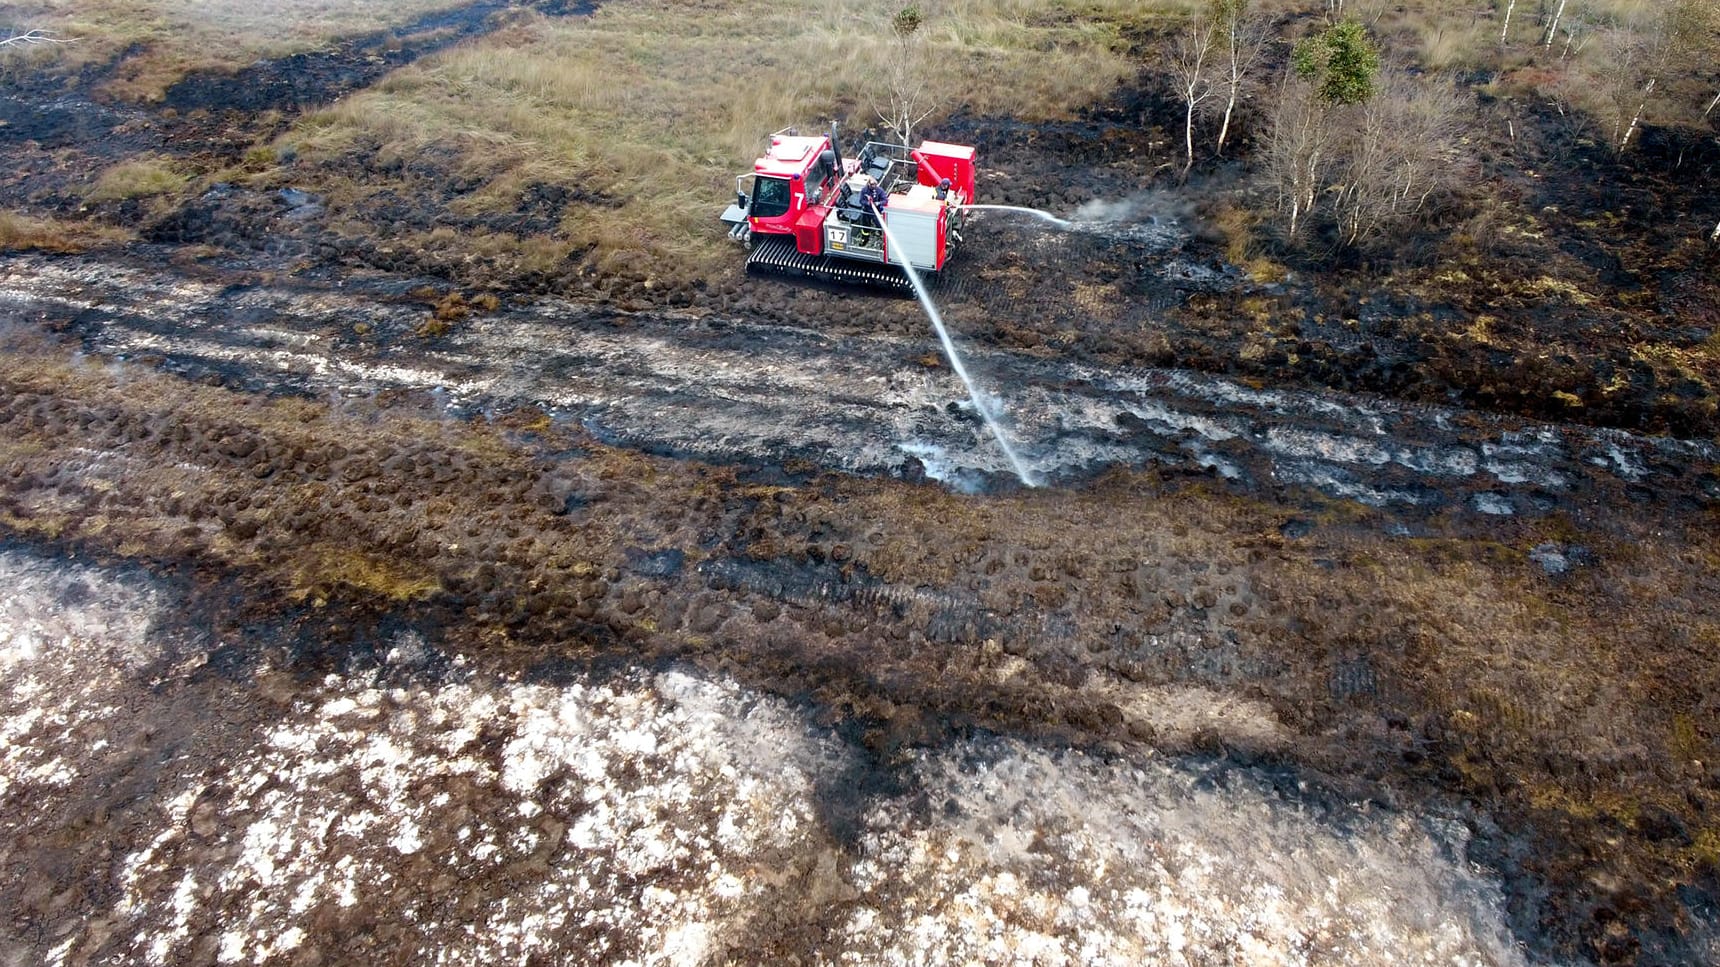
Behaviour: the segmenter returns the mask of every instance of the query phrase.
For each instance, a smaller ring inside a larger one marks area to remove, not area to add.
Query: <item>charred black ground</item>
[[[465,185],[432,153],[411,163],[437,191],[337,215],[312,192],[208,181],[224,169],[291,164],[249,153],[307,110],[374,81],[395,66],[504,24],[512,4],[487,3],[228,76],[188,76],[157,106],[103,101],[103,70],[17,82],[0,95],[0,201],[20,212],[133,231],[136,242],[46,244],[6,256],[0,394],[0,530],[21,546],[173,575],[214,639],[266,624],[293,630],[271,654],[217,648],[192,687],[215,709],[266,664],[279,702],[327,671],[368,665],[398,627],[434,628],[498,672],[538,680],[639,668],[698,667],[791,700],[865,751],[853,787],[892,790],[910,753],[993,734],[1125,760],[1145,748],[1266,771],[1310,803],[1427,807],[1465,819],[1471,859],[1503,879],[1515,937],[1537,956],[1611,963],[1688,963],[1720,897],[1720,768],[1713,725],[1720,688],[1720,466],[1715,457],[1720,251],[1692,240],[1690,222],[1713,224],[1715,147],[1651,129],[1627,161],[1575,140],[1545,111],[1491,104],[1517,123],[1481,152],[1488,181],[1544,232],[1490,232],[1483,198],[1396,252],[1270,251],[1289,275],[1258,281],[1223,231],[1251,186],[1234,165],[1200,167],[1185,181],[1164,163],[1178,105],[1148,82],[1070,123],[957,116],[933,134],[980,147],[987,199],[1070,212],[1095,199],[1128,200],[1137,211],[1126,227],[1063,236],[987,217],[936,294],[965,341],[1020,383],[1085,399],[1129,377],[1150,384],[1101,431],[1063,427],[1061,444],[1117,448],[1042,491],[1011,490],[981,473],[972,497],[927,481],[919,459],[835,457],[919,399],[834,385],[816,407],[766,375],[703,395],[682,367],[745,354],[893,376],[938,366],[917,307],[896,297],[752,280],[733,274],[666,288],[578,263],[510,277],[459,252],[389,245],[390,230],[549,232],[567,210],[615,200],[543,185],[502,216],[457,214]],[[42,844],[8,844],[9,880],[39,885],[0,894],[0,923],[29,952],[53,945],[47,928],[96,909],[126,809],[184,736],[152,735],[113,761],[111,794],[41,822]],[[205,181],[168,201],[81,202],[81,189],[114,163],[146,155],[181,159]],[[1261,703],[1282,729],[1266,734],[1154,716],[1153,704],[1186,687]],[[855,824],[855,801],[830,795],[824,820],[839,840]],[[802,950],[807,924],[776,924],[763,950]],[[330,923],[347,957],[375,942],[362,923]],[[953,409],[923,416],[915,432],[953,434]],[[791,435],[797,404],[828,436]],[[546,325],[567,341],[533,357]]]

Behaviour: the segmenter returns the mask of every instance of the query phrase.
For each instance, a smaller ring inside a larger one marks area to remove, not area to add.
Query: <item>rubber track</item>
[[[842,283],[884,287],[907,292],[911,287],[905,274],[898,268],[824,256],[812,256],[799,253],[791,238],[783,236],[756,238],[746,265],[748,272],[768,274],[796,275]]]

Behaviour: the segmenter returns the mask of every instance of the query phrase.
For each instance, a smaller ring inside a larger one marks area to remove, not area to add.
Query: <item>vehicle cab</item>
[[[755,160],[753,173],[737,177],[737,201],[723,215],[722,220],[733,225],[738,233],[743,222],[747,234],[794,235],[797,249],[808,254],[820,254],[823,236],[822,227],[843,175],[842,165],[828,135],[800,136],[787,129],[772,135],[766,153]]]

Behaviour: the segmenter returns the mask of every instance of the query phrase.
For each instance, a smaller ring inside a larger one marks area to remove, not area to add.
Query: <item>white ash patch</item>
[[[10,551],[0,551],[0,640],[0,797],[15,791],[69,787],[85,773],[79,759],[106,746],[106,734],[125,711],[119,689],[132,672],[156,656],[149,632],[163,606],[160,592],[146,581],[121,579],[97,569]],[[0,829],[12,824],[0,818]]]
[[[1491,492],[1476,493],[1472,498],[1472,503],[1475,509],[1481,513],[1494,516],[1510,516],[1514,514],[1515,510],[1507,495]]]
[[[47,921],[23,962],[160,964],[395,961],[485,965],[533,961],[684,965],[783,959],[789,952],[820,964],[1025,963],[1513,963],[1496,888],[1462,865],[1461,833],[1404,815],[1314,815],[1245,772],[1201,774],[1154,757],[1112,762],[997,740],[957,743],[911,762],[900,794],[866,796],[853,786],[854,755],[781,700],[680,672],[553,685],[491,679],[456,658],[456,680],[384,688],[375,678],[333,676],[309,684],[290,708],[255,701],[244,680],[220,684],[236,709],[257,709],[238,742],[185,737],[171,762],[144,755],[135,768],[157,768],[148,797],[119,804],[100,836],[113,838],[112,909],[70,908]],[[0,604],[0,676],[6,708],[4,851],[10,868],[31,868],[43,817],[100,794],[87,783],[106,746],[185,700],[153,623],[172,603],[135,575],[117,576],[26,555],[0,554],[0,574],[16,591]],[[1194,718],[1250,718],[1257,711],[1212,695],[1163,694]],[[832,795],[856,811],[858,844],[844,853],[821,822]],[[389,664],[417,665],[428,645],[412,634],[396,637]]]
[[[854,878],[862,898],[840,931],[839,951],[828,962],[847,964],[1003,963],[1049,965],[1176,963],[1323,964],[1511,964],[1523,961],[1502,923],[1498,890],[1461,866],[1462,832],[1397,816],[1356,818],[1348,831],[1329,827],[1253,780],[1235,773],[1209,780],[1160,761],[1118,766],[1074,753],[1054,754],[1003,741],[984,758],[977,749],[920,757],[915,774],[938,820],[927,823],[902,800],[882,804],[872,813]]]
[[[751,699],[735,688],[671,673],[603,685],[457,684],[415,689],[383,689],[333,677],[287,721],[260,730],[257,753],[206,778],[161,817],[165,832],[122,865],[120,911],[137,930],[131,953],[155,965],[187,962],[213,932],[220,963],[260,963],[307,946],[359,913],[393,925],[395,952],[415,962],[500,964],[584,948],[591,958],[620,963],[696,965],[769,895],[771,878],[758,872],[816,847],[813,777],[841,756],[780,704]]]

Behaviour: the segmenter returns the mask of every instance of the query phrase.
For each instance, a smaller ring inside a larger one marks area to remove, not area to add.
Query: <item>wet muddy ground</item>
[[[436,334],[427,307],[393,280],[348,278],[337,284],[274,282],[199,271],[176,273],[97,258],[20,258],[0,263],[0,309],[74,341],[81,351],[119,360],[143,360],[193,380],[214,379],[251,392],[349,398],[417,390],[454,418],[530,406],[607,444],[719,463],[800,465],[903,478],[931,477],[970,492],[1007,485],[1012,475],[947,368],[928,358],[927,339],[769,324],[710,312],[623,312],[556,300],[520,300]],[[1036,483],[1082,482],[1113,467],[1159,466],[1236,482],[1252,493],[1299,486],[1401,512],[1407,523],[1450,507],[1491,515],[1545,516],[1605,493],[1700,510],[1720,499],[1719,448],[1705,443],[1480,415],[1454,408],[1404,404],[1347,394],[1265,389],[1188,371],[1107,367],[997,350],[972,351],[970,364],[998,399]]]
[[[1251,281],[1171,195],[1144,193],[1151,134],[1106,115],[1025,134],[999,122],[961,121],[994,159],[995,200],[1075,207],[1093,194],[1132,200],[1066,235],[992,216],[936,294],[1042,487],[1011,479],[911,301],[734,277],[666,293],[626,278],[467,279],[432,253],[390,252],[333,231],[314,194],[215,186],[165,213],[132,213],[145,242],[85,255],[0,255],[0,603],[0,962],[1102,963],[1703,962],[1719,958],[1720,773],[1713,729],[1720,686],[1720,465],[1701,391],[1591,367],[1622,403],[1571,412],[1486,399],[1443,361],[1510,356],[1488,385],[1528,379],[1498,340],[1427,342],[1406,319],[1473,327],[1473,310],[1427,290],[1325,317],[1316,286]],[[73,92],[57,131],[0,126],[10,204],[55,212],[58,188],[135,151],[234,153],[260,131],[238,113],[230,140],[197,141],[216,113],[107,105]],[[285,113],[376,78],[403,45],[361,40],[316,65],[259,64],[253,86]],[[1695,262],[1663,278],[1695,346],[1714,292]],[[19,88],[4,108],[46,126],[59,93]],[[483,4],[425,37],[493,23]]]
[[[728,435],[714,463],[675,453],[685,442],[601,441],[578,419],[479,387],[407,390],[379,375],[399,368],[331,357],[320,368],[345,382],[282,381],[293,360],[274,355],[168,353],[125,361],[86,346],[75,323],[9,290],[4,525],[34,545],[183,573],[194,624],[210,637],[207,687],[236,705],[279,665],[284,696],[320,682],[337,696],[408,628],[457,648],[490,675],[535,685],[675,672],[779,697],[866,764],[858,803],[819,807],[823,834],[844,842],[866,810],[888,806],[921,758],[993,735],[1040,750],[1081,749],[1101,771],[1157,760],[1211,764],[1318,805],[1458,823],[1464,857],[1496,878],[1514,945],[1548,954],[1594,945],[1616,958],[1678,960],[1702,945],[1703,852],[1715,779],[1693,722],[1711,700],[1714,639],[1712,497],[1651,439],[1579,435],[1422,413],[1441,449],[1419,450],[1335,419],[1348,400],[1268,396],[1111,372],[1162,425],[1221,419],[1169,408],[1230,394],[1236,477],[1163,445],[1143,464],[1049,489],[966,496],[884,466],[829,476],[812,449],[781,434]],[[88,932],[89,900],[68,909],[32,892],[13,896],[14,924],[53,924],[70,951],[119,951],[134,933]],[[1273,476],[1310,461],[1326,473],[1381,474],[1430,497],[1371,506]],[[626,378],[638,396],[674,399],[673,353],[648,336]],[[1305,948],[1300,926],[1262,948],[1321,961],[1371,959],[1353,937]],[[80,763],[89,754],[53,751],[64,726],[25,717],[20,752]],[[286,957],[253,934],[226,941],[191,915],[163,944],[225,944]],[[960,392],[949,385],[924,420],[976,451],[979,429],[949,413]],[[829,432],[913,442],[922,424],[832,420]],[[844,921],[815,911],[788,920],[784,952]],[[14,840],[20,874],[48,861],[31,826]],[[291,907],[257,913],[257,928],[289,934],[300,922]],[[17,804],[61,795],[28,780],[47,768],[18,771]],[[1284,415],[1283,425],[1256,434],[1241,422],[1251,406]],[[274,891],[226,876],[246,905],[267,904]],[[268,776],[312,768],[285,757],[257,766]],[[168,804],[151,837],[191,821]],[[60,888],[101,883],[108,865],[94,865]],[[544,373],[526,367],[503,385],[543,385]],[[127,764],[148,785],[161,759]],[[1049,815],[1020,821],[1030,838],[1044,835]],[[24,705],[44,694],[33,678],[18,687]],[[941,894],[951,881],[929,871],[923,888]],[[399,913],[381,898],[359,920]],[[1067,935],[1046,948],[1079,962]],[[874,392],[890,393],[889,371],[877,364]],[[1128,943],[1161,942],[1120,922]],[[25,628],[21,654],[48,639]],[[219,749],[189,759],[222,769]],[[1238,938],[1201,948],[1222,959]],[[715,398],[745,402],[740,381]]]

